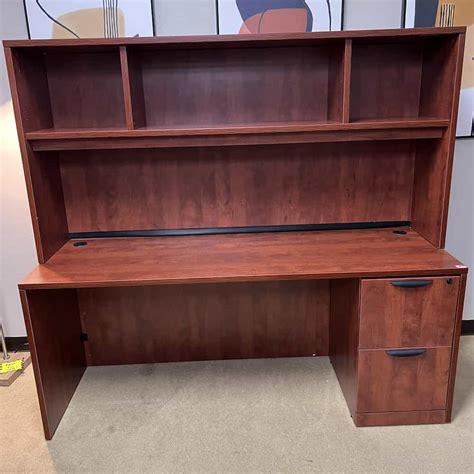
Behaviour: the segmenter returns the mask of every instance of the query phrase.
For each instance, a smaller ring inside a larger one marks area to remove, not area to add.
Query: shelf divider
[[[349,123],[350,119],[350,88],[352,63],[352,39],[346,39],[345,43],[344,54],[344,58],[343,65],[344,63],[343,78],[342,105],[342,123]]]
[[[126,121],[128,130],[132,130],[145,127],[146,123],[145,105],[144,96],[141,64],[137,56],[129,51],[126,46],[120,46],[120,54],[123,86],[126,117]]]
[[[120,46],[120,54],[121,72],[123,88],[126,124],[128,130],[133,130],[134,128],[133,109],[131,92],[129,71],[128,58],[126,46]]]

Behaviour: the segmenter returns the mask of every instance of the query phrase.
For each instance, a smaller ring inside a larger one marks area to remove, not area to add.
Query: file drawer
[[[451,347],[440,347],[436,348],[424,348],[385,350],[359,350],[358,369],[358,389],[357,412],[383,412],[445,409],[446,405],[448,380],[451,355]]]
[[[459,277],[410,278],[401,278],[362,280],[361,290],[359,349],[452,346],[452,341],[459,286]]]

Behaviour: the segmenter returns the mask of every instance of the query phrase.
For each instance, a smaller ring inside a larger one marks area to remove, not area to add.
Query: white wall
[[[343,29],[346,30],[377,29],[400,28],[402,23],[402,0],[344,0]]]
[[[0,313],[7,336],[22,336],[26,334],[18,296],[17,285],[18,281],[29,272],[36,263],[32,228],[28,208],[25,186],[4,61],[3,52],[0,56],[0,244]],[[474,174],[474,139],[460,139],[456,144],[447,239],[447,250],[471,268],[474,274],[473,246],[474,238],[474,196],[473,192]],[[21,0],[0,0],[0,39],[15,38],[27,38],[26,24]],[[183,27],[187,25],[179,10],[184,8],[184,1],[179,1],[180,9],[172,5],[173,2],[160,0],[155,3],[159,19],[158,34],[184,34]],[[474,275],[470,274],[464,314],[465,319],[474,319]],[[192,34],[211,33],[212,25],[205,22],[193,27]],[[210,0],[199,0],[195,6],[199,10],[196,14],[203,13]],[[211,8],[208,12],[214,22],[215,14]],[[164,27],[165,18],[170,23]]]
[[[216,9],[214,0],[153,0],[154,6],[155,30],[156,35],[161,36],[186,35],[207,35],[216,34]]]
[[[37,263],[31,222],[28,207],[26,191],[12,106],[6,71],[3,50],[0,54],[0,317],[3,321],[6,336],[22,336],[26,334],[17,288],[17,284]],[[27,38],[27,32],[22,0],[0,0],[0,39],[14,39]]]
[[[446,250],[470,268],[468,279],[463,319],[474,319],[474,194],[474,137],[456,140],[455,154],[449,210],[447,234]]]

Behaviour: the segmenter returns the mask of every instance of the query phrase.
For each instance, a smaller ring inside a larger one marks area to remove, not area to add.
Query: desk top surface
[[[341,278],[440,275],[467,273],[467,268],[445,251],[436,248],[408,227],[405,235],[394,234],[393,229],[327,231],[165,237],[89,239],[86,246],[75,247],[73,241],[69,241],[45,264],[37,266],[19,285],[20,289],[73,288],[217,282]]]

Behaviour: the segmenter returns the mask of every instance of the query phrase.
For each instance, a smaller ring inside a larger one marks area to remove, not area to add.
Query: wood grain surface
[[[32,148],[24,136],[28,131],[52,126],[52,119],[48,86],[43,56],[28,53],[20,55],[6,47],[5,52],[6,64],[10,82],[12,99],[21,153],[37,255],[39,263],[44,263],[67,241],[67,225],[61,179],[59,169],[58,157],[56,153],[48,153],[48,160],[43,160]]]
[[[361,290],[360,337],[360,348],[365,349],[407,347],[451,346],[452,342],[454,325],[459,289],[459,277],[436,277],[430,279],[433,284],[420,288],[402,288],[393,286],[392,282],[404,282],[406,279],[389,279],[363,280]],[[412,282],[418,279],[407,279]]]
[[[465,28],[424,28],[299,34],[9,41],[4,44],[39,262],[20,287],[46,437],[51,439],[82,375],[85,365],[330,354],[356,426],[443,422],[450,420],[467,268],[444,251]],[[399,235],[389,229],[133,238],[88,239],[82,247],[67,239],[70,232],[370,222],[405,221],[412,223]],[[433,285],[426,290],[396,293],[387,278],[433,278]],[[385,348],[427,347],[425,354],[399,359],[386,353]],[[90,342],[81,342],[81,330],[88,332]]]
[[[328,119],[328,96],[332,93],[328,79],[329,62],[331,48],[323,47],[237,49],[170,51],[143,53],[141,57],[146,114],[146,124],[150,126],[234,124],[299,121]]]
[[[358,358],[359,336],[360,279],[343,279],[341,280],[331,280],[330,285],[330,318],[329,341],[329,356],[350,412],[354,418],[357,409],[358,389]]]
[[[349,124],[315,123],[290,125],[253,125],[245,127],[229,126],[230,127],[203,128],[163,129],[147,128],[125,131],[121,129],[93,129],[68,131],[49,129],[27,134],[28,137],[33,137],[29,142],[34,151],[65,150],[166,148],[204,147],[254,145],[318,143],[357,142],[400,140],[420,140],[442,138],[448,124],[446,120],[418,119],[420,120],[359,122]]]
[[[360,350],[358,362],[358,390],[357,412],[362,413],[421,410],[442,410],[446,409],[447,393],[451,355],[451,347],[439,347],[435,348],[427,348],[424,354],[413,357],[396,357],[388,355],[385,350]]]
[[[398,117],[419,117],[420,88],[422,73],[422,43],[418,41],[411,44],[383,43],[364,43],[354,42],[352,48],[352,56],[350,120]]]
[[[46,439],[51,439],[55,432],[85,370],[86,361],[83,343],[80,338],[81,334],[81,325],[76,290],[63,290],[33,291],[29,292],[20,291],[21,299],[32,359],[43,425]]]
[[[438,250],[413,231],[407,230],[407,235],[396,235],[389,229],[366,230],[216,235],[152,238],[116,238],[89,240],[87,246],[75,247],[73,241],[68,242],[60,251],[45,264],[38,267],[20,284],[20,288],[38,288],[132,286],[163,284],[298,279],[348,278],[388,276],[457,275],[468,272],[466,268],[446,252]]]
[[[243,147],[208,147],[185,149],[94,151],[61,153],[61,173],[70,232],[226,227],[390,221],[409,221],[410,214],[414,159],[411,143],[398,141],[373,143]]]
[[[88,333],[88,341],[85,345],[89,365],[127,364],[220,359],[328,355],[329,295],[329,282],[325,280],[314,281],[268,282],[190,285],[154,286],[145,287],[85,289],[79,290],[79,302],[84,331]]]
[[[50,54],[46,55],[48,81],[51,99],[51,107],[54,126],[68,128],[126,126],[125,118],[124,99],[122,84],[120,58],[118,51],[114,53],[102,53]]]
[[[355,415],[354,420],[356,426],[360,427],[379,426],[402,425],[436,424],[445,423],[445,410],[433,410],[429,411],[417,411],[395,412],[369,413],[359,413]]]

